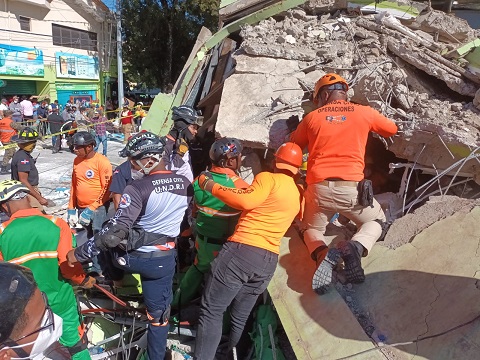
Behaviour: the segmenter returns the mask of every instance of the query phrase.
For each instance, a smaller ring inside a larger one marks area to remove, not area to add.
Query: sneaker
[[[333,282],[333,269],[337,264],[341,256],[340,251],[334,248],[333,249],[329,249],[324,258],[320,256],[317,262],[317,268],[314,274],[312,281],[312,288],[316,293],[320,295],[325,294],[329,290],[330,286]]]
[[[358,251],[358,250],[353,241],[341,241],[337,246],[341,254],[341,256],[344,262],[344,268],[346,276],[348,281],[352,283],[363,283],[365,280],[365,276],[364,271],[361,264],[361,256]]]

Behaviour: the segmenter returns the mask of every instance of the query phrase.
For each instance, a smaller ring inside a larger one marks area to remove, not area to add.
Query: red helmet
[[[314,90],[313,99],[316,99],[321,88],[325,86],[331,85],[339,83],[345,85],[345,91],[348,91],[348,84],[346,80],[344,78],[337,74],[333,73],[327,73],[316,82],[315,88]]]
[[[292,142],[288,142],[281,145],[278,149],[275,154],[276,162],[276,168],[282,169],[290,171],[293,175],[298,174],[299,168],[302,164],[303,160],[303,156],[301,148],[296,144]]]

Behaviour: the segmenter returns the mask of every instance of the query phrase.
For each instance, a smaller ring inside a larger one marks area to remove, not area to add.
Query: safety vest
[[[40,290],[46,293],[50,305],[54,313],[61,314],[67,312],[69,308],[77,306],[76,298],[71,285],[61,276],[58,261],[58,254],[57,249],[59,245],[60,235],[61,228],[55,224],[57,218],[52,216],[28,216],[14,219],[9,223],[0,225],[0,249],[4,261],[27,267],[31,270]]]
[[[11,138],[16,134],[16,131],[9,125],[14,121],[10,118],[4,118],[0,120],[0,141],[4,144],[10,142]]]
[[[198,211],[196,223],[197,231],[204,236],[217,239],[226,239],[233,234],[241,212],[228,206],[223,202],[215,197],[210,193],[201,189],[197,181],[194,182],[195,202]],[[225,187],[235,188],[234,180],[228,175],[211,172],[214,181]]]

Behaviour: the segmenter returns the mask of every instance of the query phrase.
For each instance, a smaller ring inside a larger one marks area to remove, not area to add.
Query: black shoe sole
[[[352,283],[363,283],[365,280],[365,276],[364,271],[361,264],[361,257],[352,241],[343,241],[338,244],[337,248],[340,250],[342,258],[344,262],[344,271],[348,281]]]
[[[340,252],[335,248],[329,250],[326,256],[322,261],[316,270],[313,277],[312,282],[312,288],[317,294],[322,295],[329,291],[330,286],[333,282],[334,277],[333,274],[333,269],[337,264],[341,256]]]

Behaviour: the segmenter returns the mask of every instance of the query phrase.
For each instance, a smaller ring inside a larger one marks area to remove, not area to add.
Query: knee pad
[[[164,310],[158,310],[154,312],[150,313],[147,310],[147,317],[151,326],[167,326],[170,315],[171,310],[171,306],[169,304],[168,307]]]

